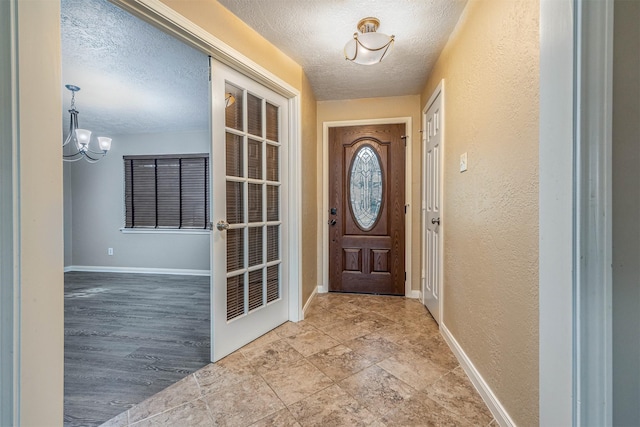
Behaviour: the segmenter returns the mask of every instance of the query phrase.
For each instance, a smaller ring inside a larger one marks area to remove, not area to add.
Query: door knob
[[[329,225],[333,226],[336,225],[337,221],[334,219],[332,219],[328,221]]]
[[[440,218],[432,218],[431,221],[432,224],[436,224],[440,225]]]
[[[223,231],[229,229],[229,223],[225,220],[221,220],[217,222],[216,227],[219,231]]]

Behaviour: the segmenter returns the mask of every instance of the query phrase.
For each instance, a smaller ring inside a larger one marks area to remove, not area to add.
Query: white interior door
[[[224,65],[211,59],[212,121],[211,173],[212,191],[212,275],[211,307],[212,331],[211,348],[212,360],[216,361],[288,320],[288,310],[286,249],[286,205],[288,190],[287,182],[288,100]]]
[[[441,233],[441,216],[442,194],[441,187],[442,151],[441,147],[442,139],[442,93],[440,92],[424,114],[423,133],[424,154],[423,169],[423,247],[423,266],[422,271],[424,304],[437,322],[440,323],[440,295],[442,278],[441,263],[442,250]]]

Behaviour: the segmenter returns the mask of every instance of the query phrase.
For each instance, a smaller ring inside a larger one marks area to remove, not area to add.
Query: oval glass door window
[[[383,190],[382,175],[381,165],[378,156],[370,146],[365,145],[358,150],[353,157],[352,163],[350,169],[349,183],[350,203],[353,216],[359,227],[366,231],[372,228],[380,215]]]

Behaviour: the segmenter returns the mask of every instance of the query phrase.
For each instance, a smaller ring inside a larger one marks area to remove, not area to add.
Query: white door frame
[[[323,153],[322,180],[322,213],[321,217],[322,225],[322,239],[322,250],[321,254],[322,262],[322,282],[318,289],[318,293],[326,293],[329,289],[328,283],[329,279],[329,231],[328,227],[329,209],[329,148],[328,131],[330,127],[360,126],[367,125],[405,123],[406,146],[405,155],[405,204],[406,208],[405,223],[405,269],[406,273],[405,290],[405,296],[411,298],[420,298],[420,291],[413,291],[411,283],[411,255],[412,251],[411,202],[411,173],[412,143],[411,139],[412,131],[412,117],[398,117],[396,118],[366,119],[362,120],[331,121],[323,122],[323,139],[322,143]]]
[[[540,39],[539,250],[539,425],[611,425],[611,206],[611,80],[613,25],[613,0],[598,1],[578,0],[567,1],[541,0]]]
[[[440,217],[441,221],[439,225],[439,267],[440,271],[439,280],[439,296],[438,300],[439,312],[439,318],[435,320],[440,324],[443,318],[444,296],[444,239],[446,224],[443,220],[444,212],[444,201],[445,153],[446,122],[445,121],[446,114],[445,109],[445,83],[443,78],[433,92],[422,111],[422,148],[423,152],[421,174],[422,189],[421,194],[421,243],[422,249],[421,258],[421,277],[422,303],[425,303],[426,294],[425,290],[426,284],[426,244],[425,240],[426,230],[426,220],[425,216],[426,206],[426,200],[425,191],[427,182],[426,171],[426,135],[427,130],[426,117],[427,112],[438,96],[441,96],[440,100],[441,104],[441,115],[440,126],[441,132],[440,151],[441,151],[439,168],[440,172],[439,186],[440,196]]]
[[[0,57],[9,59],[0,66],[0,101],[2,105],[0,109],[0,186],[0,341],[0,425],[20,425],[20,385],[19,381],[20,365],[20,340],[19,267],[19,240],[15,237],[19,235],[18,193],[18,142],[17,68],[16,47],[17,33],[15,0],[0,2],[1,32]]]
[[[173,36],[212,57],[288,99],[289,105],[289,177],[290,189],[289,198],[286,202],[289,223],[287,244],[289,249],[288,272],[285,272],[289,286],[289,320],[296,321],[303,319],[301,286],[302,282],[301,265],[301,215],[302,211],[301,200],[301,130],[300,91],[289,84],[181,15],[159,0],[111,0],[117,5],[150,23],[159,27]]]

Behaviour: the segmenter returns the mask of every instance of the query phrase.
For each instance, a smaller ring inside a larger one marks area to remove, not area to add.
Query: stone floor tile
[[[418,390],[423,390],[438,380],[451,370],[446,367],[440,366],[416,353],[412,349],[404,348],[392,356],[378,363],[380,367]]]
[[[344,345],[339,345],[323,351],[309,357],[308,360],[330,378],[335,381],[339,381],[364,369],[372,365],[372,361],[368,360]]]
[[[240,352],[236,352],[216,362],[208,365],[194,374],[197,382],[201,389],[202,394],[213,392],[230,385],[247,379],[252,376],[257,374],[249,360]]]
[[[326,389],[290,406],[289,409],[294,416],[302,426],[367,426],[374,425],[377,421],[376,417],[368,410],[336,385],[334,385]]]
[[[390,427],[394,426],[409,427],[417,426],[424,427],[432,426],[445,427],[472,427],[473,425],[463,418],[456,415],[439,405],[430,399],[423,393],[417,393],[381,418],[381,421]]]
[[[224,389],[208,394],[204,398],[211,412],[216,426],[247,426],[284,408],[284,405],[274,392],[260,376],[255,376],[245,381],[231,385]]]
[[[300,427],[300,424],[296,420],[288,409],[283,409],[262,419],[251,425],[251,427]]]
[[[338,344],[338,341],[337,341],[326,334],[316,329],[313,329],[284,339],[287,343],[301,354],[306,357],[334,346]]]
[[[299,322],[294,322],[288,321],[283,324],[274,330],[280,337],[285,338],[292,337],[311,330],[316,330],[315,326],[314,326],[303,320]]]
[[[156,415],[152,417],[131,425],[137,427],[175,426],[204,427],[214,427],[214,422],[205,403],[202,399],[199,399],[174,408],[170,410]]]
[[[272,330],[263,335],[241,348],[240,351],[244,353],[255,349],[271,343],[281,339],[280,335],[278,335],[276,331]]]
[[[354,322],[354,316],[349,318],[342,318],[334,322],[324,325],[318,325],[318,328],[338,342],[344,342],[371,333],[371,330],[366,328],[365,327]]]
[[[427,388],[425,392],[432,400],[451,411],[465,418],[475,425],[489,425],[493,419],[492,415],[462,368],[458,367]]]
[[[377,416],[381,416],[399,405],[417,391],[404,382],[377,366],[374,365],[339,382],[338,385],[361,404]]]
[[[437,365],[445,368],[451,371],[460,365],[442,336],[438,334],[436,334],[422,340],[412,340],[412,348],[421,356],[428,359]]]
[[[393,355],[399,351],[401,347],[376,333],[365,335],[346,342],[344,344],[358,354],[368,360],[374,363],[377,363]]]
[[[286,405],[290,405],[332,385],[333,381],[307,360],[303,359],[290,365],[286,369],[268,372],[262,374],[264,379]]]
[[[193,375],[190,375],[185,378],[170,386],[164,390],[149,398],[137,405],[129,409],[129,423],[132,424],[154,415],[195,400],[201,396],[200,390],[196,381]]]
[[[287,368],[292,363],[303,358],[302,355],[284,340],[280,340],[243,353],[256,371],[261,374],[270,371]]]

